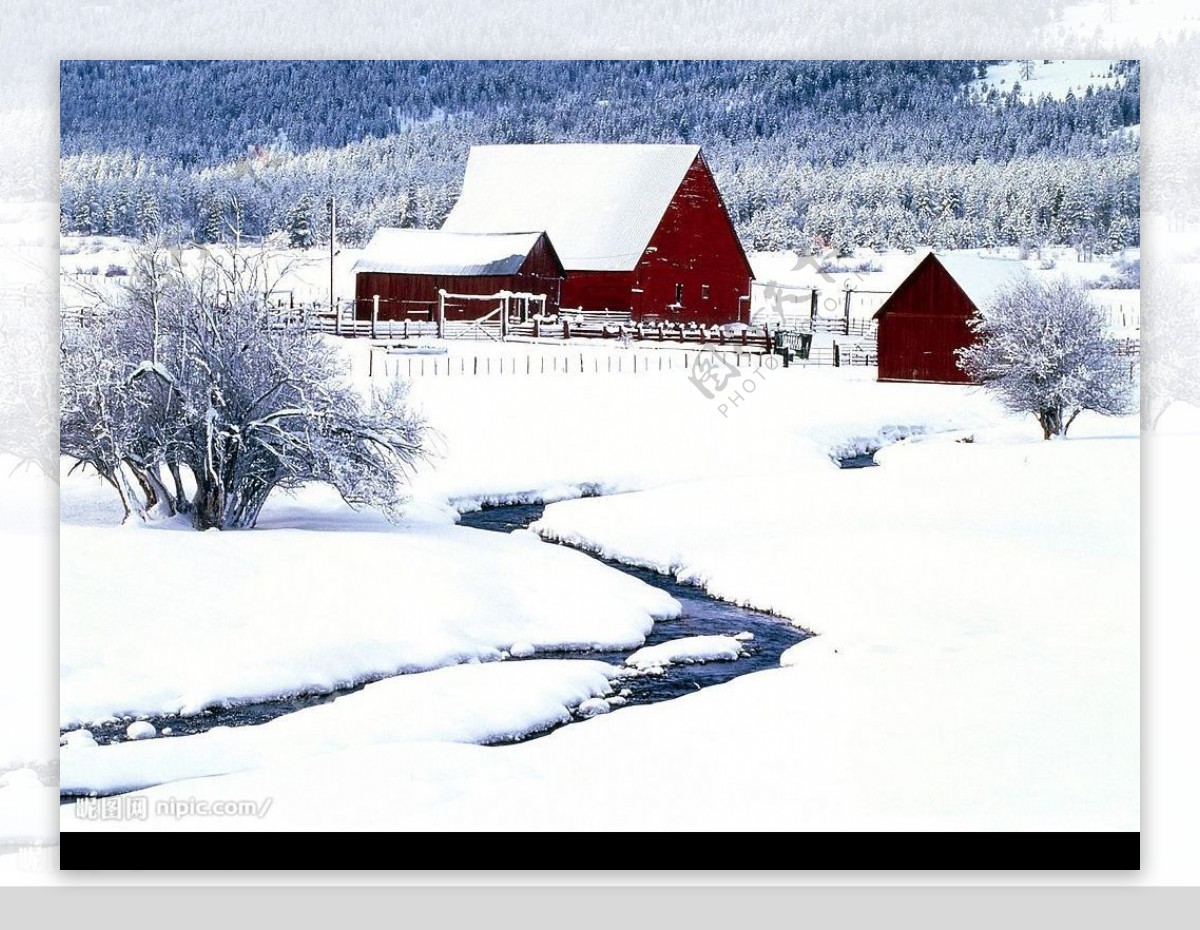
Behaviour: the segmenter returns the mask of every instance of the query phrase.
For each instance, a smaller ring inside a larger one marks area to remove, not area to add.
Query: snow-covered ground
[[[440,433],[440,460],[416,475],[409,523],[395,528],[336,507],[315,492],[271,503],[259,531],[225,534],[112,526],[116,510],[91,482],[72,476],[63,487],[63,721],[176,709],[472,659],[496,659],[519,643],[639,642],[654,617],[671,614],[675,602],[630,577],[523,531],[505,537],[448,525],[451,510],[484,501],[555,499],[537,528],[544,536],[672,572],[722,597],[773,610],[822,634],[787,652],[786,666],[662,704],[622,708],[525,744],[496,747],[465,745],[545,720],[606,692],[606,682],[554,674],[536,684],[538,712],[480,675],[524,675],[518,662],[467,667],[429,704],[450,714],[446,725],[394,715],[388,694],[429,677],[390,681],[256,728],[64,750],[74,784],[98,786],[183,779],[144,789],[149,819],[93,822],[66,805],[62,828],[621,829],[1136,829],[1138,818],[1138,633],[1137,446],[1134,422],[1080,419],[1069,442],[1042,443],[1034,420],[1012,420],[974,389],[874,383],[871,369],[769,369],[739,396],[706,397],[681,369],[641,374],[417,378],[413,395]],[[272,798],[268,816],[157,817],[158,801]],[[839,471],[830,456],[906,438],[873,469]],[[514,704],[475,721],[478,696]],[[498,354],[552,351],[507,345]],[[612,495],[579,499],[584,487]]]
[[[547,659],[518,662],[470,663],[381,680],[335,700],[255,726],[217,727],[200,734],[97,745],[85,739],[70,741],[61,754],[61,789],[66,794],[111,793],[183,779],[252,769],[286,760],[375,743],[434,741],[484,744],[517,739],[571,720],[571,712],[587,701],[611,693],[610,680],[621,671],[602,662]]]
[[[994,87],[1003,95],[1010,92],[1014,84],[1020,83],[1023,97],[1033,100],[1046,96],[1061,100],[1070,92],[1082,99],[1089,86],[1096,90],[1116,86],[1124,80],[1122,76],[1110,74],[1110,70],[1117,62],[1110,60],[1088,60],[1080,59],[1058,60],[1032,59],[1032,75],[1028,78],[1022,77],[1022,61],[1012,60],[989,66],[984,80],[976,82],[976,87]]]
[[[540,651],[587,646],[634,647],[641,643],[654,618],[678,615],[679,605],[664,593],[569,550],[544,544],[527,532],[505,536],[439,524],[414,524],[396,529],[312,491],[266,515],[258,532],[199,534],[182,525],[112,527],[71,522],[80,511],[65,502],[61,544],[61,722],[66,725],[151,714],[197,713],[207,707],[304,692],[321,692],[369,679],[460,663],[498,661],[512,643],[528,643]]]

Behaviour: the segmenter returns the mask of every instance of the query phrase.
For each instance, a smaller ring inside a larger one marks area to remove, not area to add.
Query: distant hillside
[[[328,195],[336,194],[348,241],[361,241],[379,225],[438,226],[457,194],[468,147],[479,142],[624,141],[691,142],[702,144],[746,243],[755,248],[804,247],[817,236],[845,250],[857,244],[905,246],[921,240],[956,247],[1084,237],[1120,245],[1139,239],[1137,138],[1115,131],[1140,122],[1138,65],[1118,62],[1082,95],[1029,100],[1016,85],[979,84],[989,62],[513,61],[63,62],[61,69],[62,229],[74,233],[140,235],[155,231],[203,241],[283,233],[294,245],[321,241]]]

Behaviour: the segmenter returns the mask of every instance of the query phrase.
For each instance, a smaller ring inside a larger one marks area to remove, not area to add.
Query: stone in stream
[[[578,716],[589,717],[610,713],[611,709],[610,702],[602,698],[591,698],[582,702],[577,709]]]
[[[146,721],[136,721],[127,726],[126,733],[129,739],[134,740],[150,738],[157,735],[157,731],[153,724]]]
[[[94,747],[98,745],[91,731],[86,729],[78,729],[67,732],[60,739],[60,746],[73,747]]]

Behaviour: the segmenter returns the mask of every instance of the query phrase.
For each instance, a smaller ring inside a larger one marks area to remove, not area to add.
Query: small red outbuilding
[[[922,259],[875,314],[878,325],[878,380],[950,383],[965,383],[969,380],[957,365],[956,349],[968,346],[974,338],[967,324],[977,311],[985,309],[998,290],[1031,275],[1020,261],[980,255],[939,255],[932,252]]]
[[[438,303],[439,290],[466,295],[493,295],[504,291],[545,295],[548,309],[557,308],[565,272],[554,247],[544,232],[476,234],[402,228],[379,228],[355,265],[356,314],[359,319],[371,319],[374,296],[380,297],[379,320],[430,318]]]

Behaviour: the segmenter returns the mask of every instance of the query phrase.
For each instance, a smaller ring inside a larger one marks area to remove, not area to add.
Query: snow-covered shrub
[[[60,387],[60,452],[97,471],[119,493],[128,517],[191,513],[195,528],[252,528],[268,496],[276,489],[320,482],[334,487],[348,503],[395,513],[402,502],[405,471],[422,456],[426,425],[408,406],[405,381],[396,380],[367,397],[349,383],[344,362],[330,342],[288,321],[273,318],[260,296],[271,291],[265,255],[234,252],[229,262],[210,261],[197,271],[183,271],[165,250],[148,249],[137,255],[131,279],[112,295],[99,291],[97,312],[63,324]],[[195,493],[188,499],[181,476],[186,469],[195,481]]]
[[[998,293],[989,305],[969,323],[977,341],[959,352],[959,366],[975,381],[996,392],[1004,405],[1014,412],[1035,414],[1046,438],[1065,436],[1074,419],[1085,409],[1112,416],[1133,413],[1137,408],[1137,393],[1132,360],[1119,354],[1117,345],[1106,333],[1104,314],[1081,286],[1062,278],[1048,285],[1025,279]]]
[[[1140,289],[1140,260],[1135,259],[1131,260],[1119,260],[1114,265],[1115,275],[1104,274],[1092,285],[1096,289]]]

